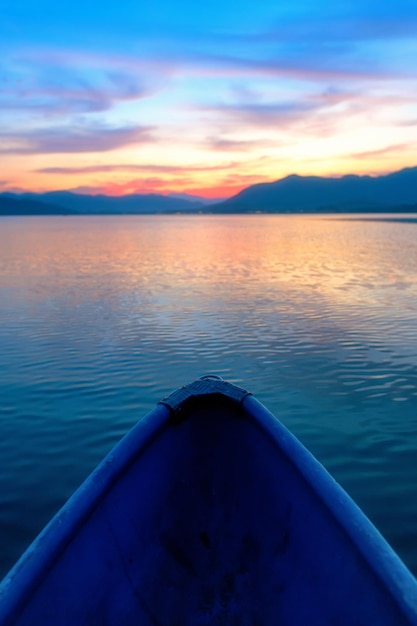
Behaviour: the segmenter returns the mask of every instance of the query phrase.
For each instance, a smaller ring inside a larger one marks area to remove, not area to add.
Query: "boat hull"
[[[417,586],[413,577],[362,513],[320,465],[264,407],[243,390],[217,381],[203,381],[161,404],[129,433],[54,519],[5,580],[0,589],[0,624],[92,624],[196,626],[218,624],[246,626],[267,625],[379,624],[384,625],[417,624]]]

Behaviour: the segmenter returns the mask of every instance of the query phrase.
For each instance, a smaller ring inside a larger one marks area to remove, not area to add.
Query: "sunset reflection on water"
[[[215,372],[255,393],[317,456],[353,496],[417,573],[417,540],[414,527],[417,516],[417,467],[413,460],[417,452],[417,264],[416,223],[337,216],[258,216],[127,216],[2,218],[0,236],[0,375],[3,400],[0,409],[0,498],[0,551],[3,571],[121,435],[166,393],[204,373]]]

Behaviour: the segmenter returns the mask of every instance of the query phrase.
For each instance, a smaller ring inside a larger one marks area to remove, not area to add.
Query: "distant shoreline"
[[[207,211],[192,212],[188,211],[180,212],[149,212],[127,213],[120,212],[92,213],[58,212],[40,213],[4,213],[0,211],[0,217],[63,217],[67,218],[72,217],[185,217],[230,216],[319,216],[331,216],[343,218],[345,215],[350,218],[367,216],[371,219],[375,218],[379,215],[391,216],[391,221],[402,220],[407,220],[408,215],[417,215],[417,205],[409,208],[404,207],[398,208],[385,208],[373,210],[361,210],[351,211],[347,210],[297,211],[224,211],[213,212]]]
[[[337,178],[292,175],[274,182],[255,184],[244,189],[235,195],[223,201],[210,201],[206,198],[186,195],[134,194],[122,196],[90,195],[64,191],[57,191],[42,193],[0,193],[0,215],[132,215],[253,214],[334,214],[417,213],[417,166],[377,177],[349,175]]]

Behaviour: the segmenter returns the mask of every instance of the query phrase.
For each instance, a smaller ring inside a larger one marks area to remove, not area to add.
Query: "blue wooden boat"
[[[178,390],[162,402],[120,442],[44,530],[4,580],[0,589],[0,625],[87,625],[196,626],[213,625],[248,626],[402,625],[417,624],[417,582],[361,511],[312,456],[255,398],[242,389],[208,376]]]

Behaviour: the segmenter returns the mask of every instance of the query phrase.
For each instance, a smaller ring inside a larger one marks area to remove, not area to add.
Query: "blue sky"
[[[346,2],[221,2],[217,0],[204,5],[186,1],[150,3],[124,2],[83,3],[78,0],[63,5],[45,0],[0,0],[0,138],[1,190],[76,189],[90,193],[172,192],[183,191],[214,196],[226,196],[254,182],[273,180],[292,173],[337,176],[347,172],[376,174],[416,165],[417,127],[417,4],[414,0]]]

